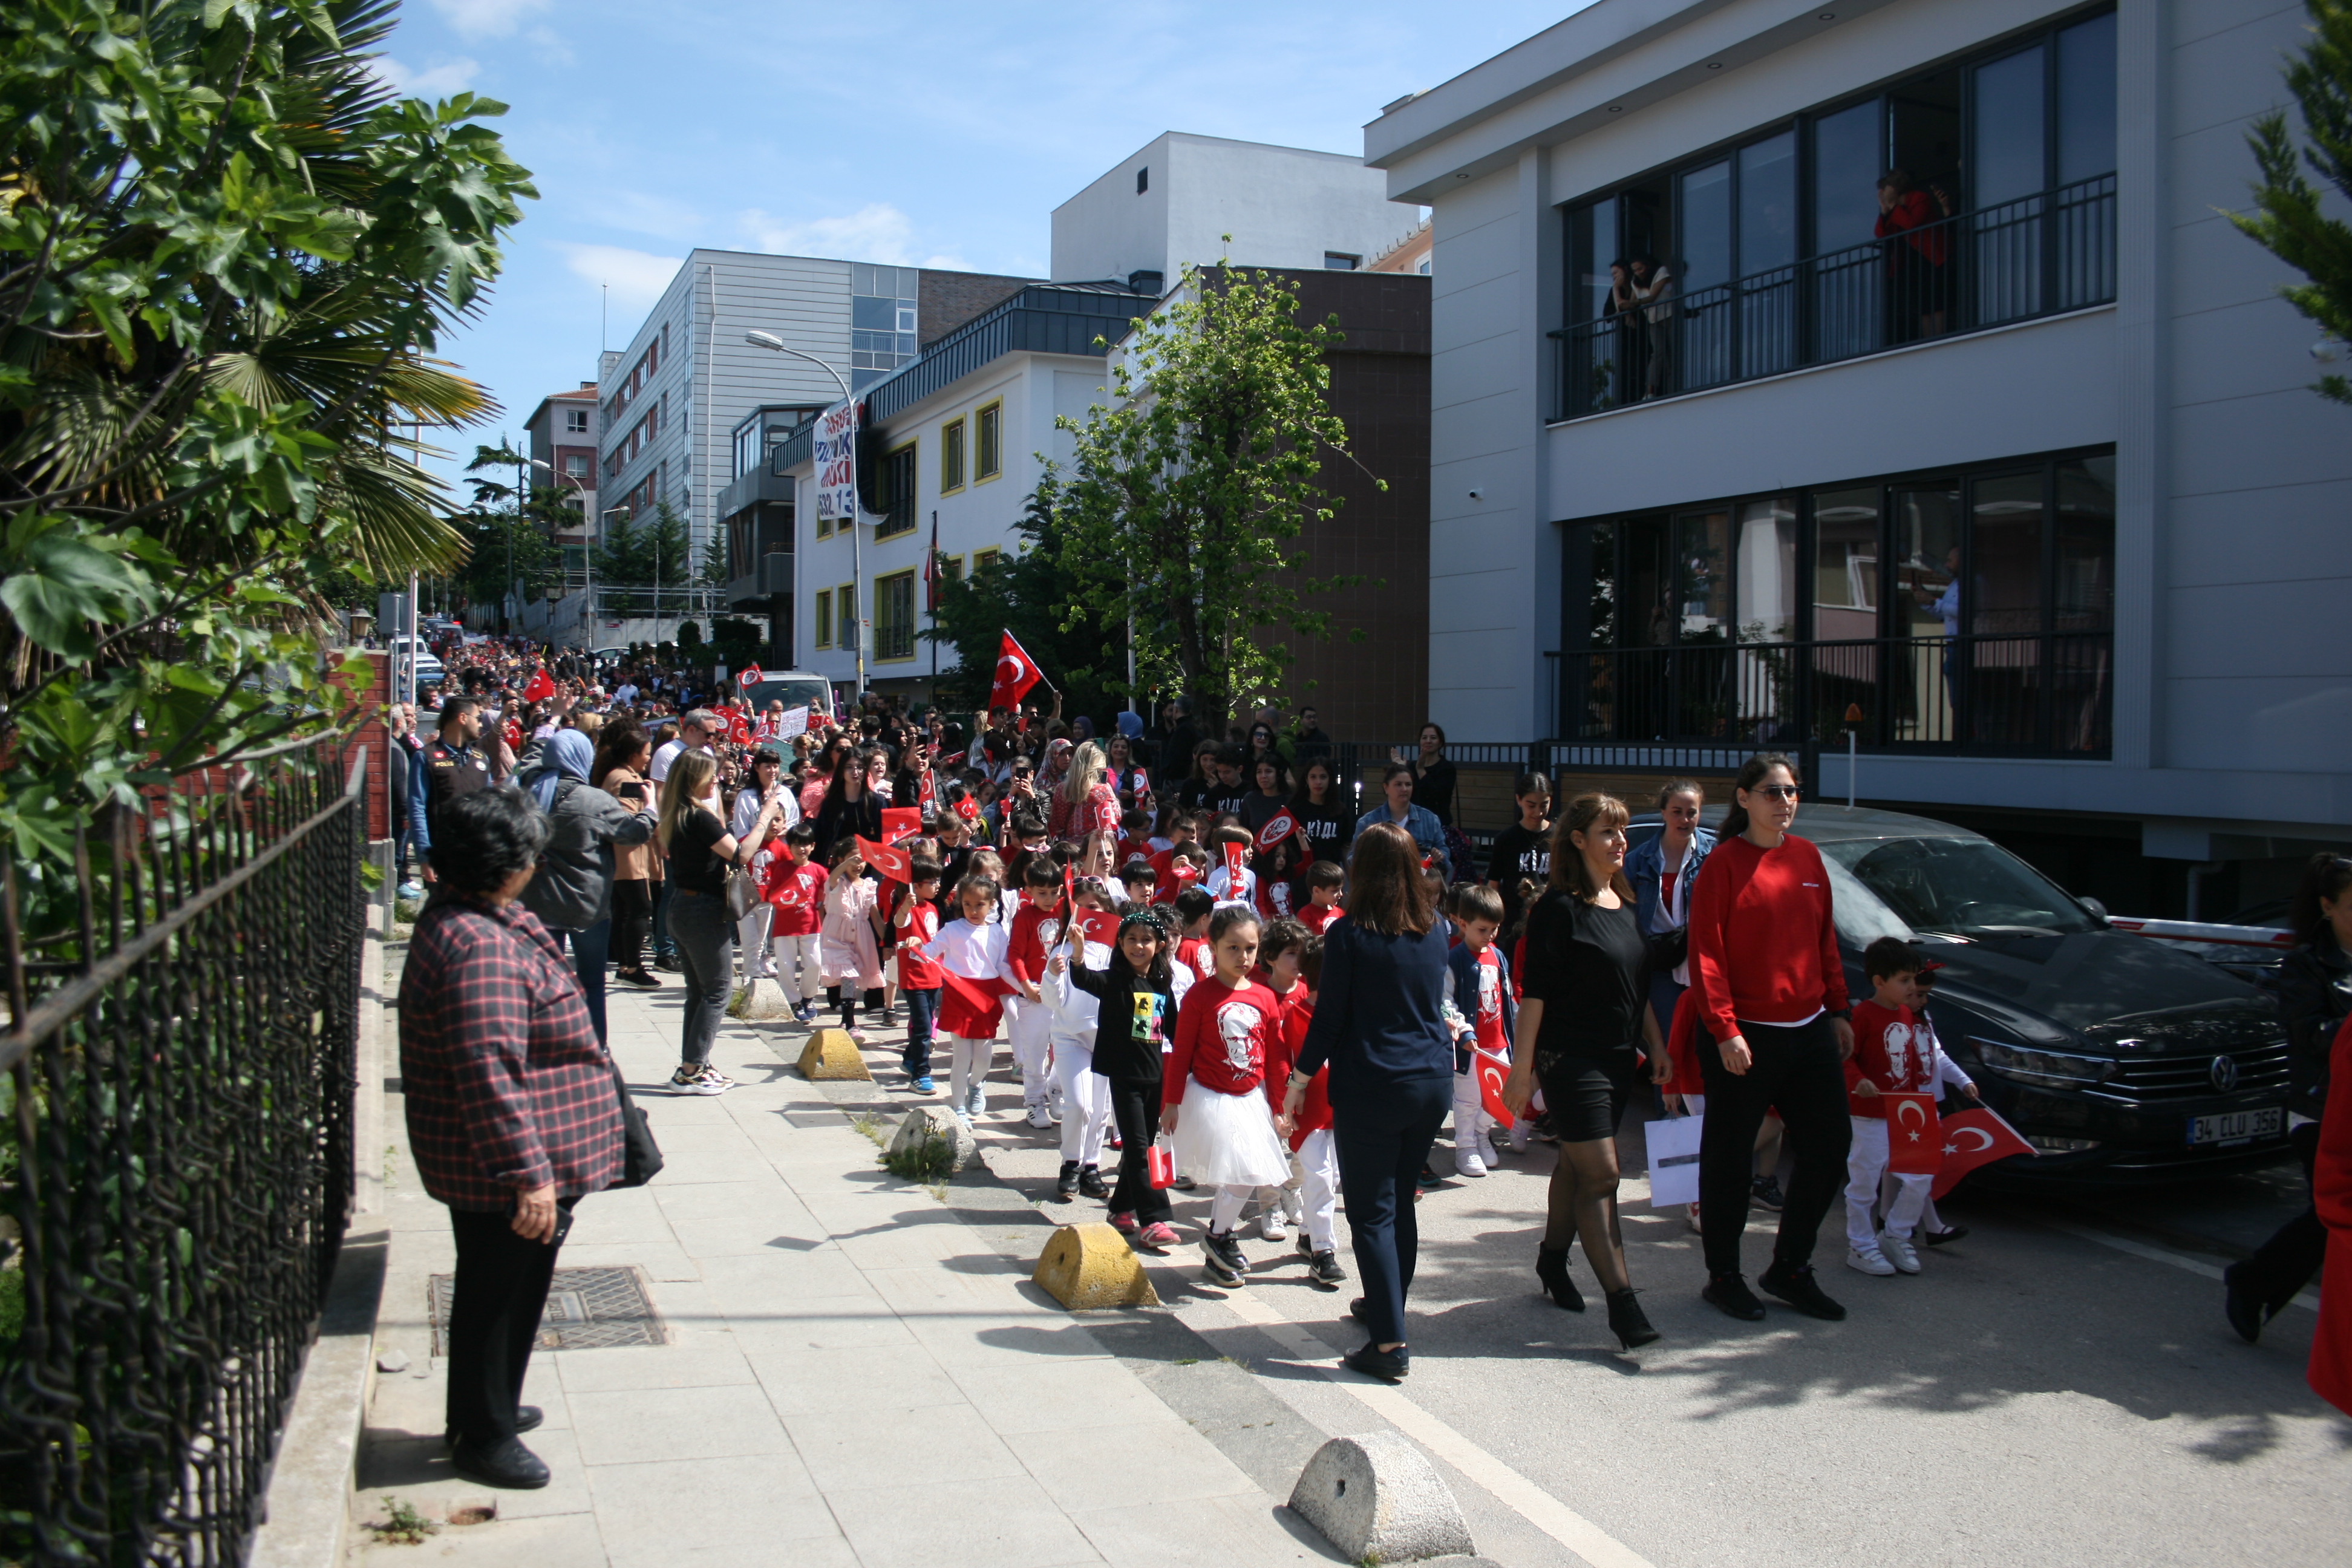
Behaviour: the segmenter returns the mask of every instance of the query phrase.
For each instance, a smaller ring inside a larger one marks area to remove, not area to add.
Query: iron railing
[[[2112,301],[2116,295],[2116,179],[2112,174],[1927,223],[1892,236],[1703,289],[1676,289],[1657,303],[1550,333],[1558,344],[1554,419],[1568,420],[1660,398],[1870,353],[1906,342],[1979,330]]]
[[[0,1203],[14,1226],[0,1275],[0,1560],[30,1564],[220,1564],[243,1562],[260,1512],[278,1440],[351,1212],[353,1190],[354,1043],[362,940],[363,752],[320,749],[194,780],[77,834],[75,861],[0,861],[0,936],[7,966],[9,1018],[0,1048],[7,1114],[0,1131]]]
[[[1560,736],[1570,743],[1702,742],[1729,748],[1791,747],[1841,739],[1852,727],[1862,745],[1882,750],[1948,750],[2004,754],[2105,758],[2112,747],[2112,635],[2106,631],[1601,648],[1564,659]]]

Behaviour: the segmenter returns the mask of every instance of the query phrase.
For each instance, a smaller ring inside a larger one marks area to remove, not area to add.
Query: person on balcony
[[[1873,232],[1885,243],[1893,338],[1898,342],[1939,335],[1945,331],[1948,308],[1948,237],[1941,220],[1947,216],[1930,191],[1915,184],[1907,171],[1895,167],[1882,177],[1876,188],[1880,215]]]
[[[1612,407],[1640,400],[1645,382],[1646,338],[1633,283],[1631,262],[1622,258],[1609,263],[1610,288],[1601,313],[1608,328],[1608,363],[1614,372],[1595,407]]]
[[[1645,323],[1646,351],[1643,395],[1646,398],[1662,397],[1669,389],[1672,333],[1676,321],[1676,282],[1671,271],[1654,255],[1643,254],[1632,258],[1633,298]]]

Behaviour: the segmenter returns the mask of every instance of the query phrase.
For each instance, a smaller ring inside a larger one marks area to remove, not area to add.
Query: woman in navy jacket
[[[1378,823],[1366,828],[1354,845],[1345,916],[1326,930],[1317,1007],[1283,1102],[1286,1123],[1298,1115],[1311,1079],[1328,1063],[1334,1136],[1354,1253],[1368,1292],[1350,1310],[1370,1331],[1368,1342],[1345,1359],[1352,1369],[1394,1382],[1410,1371],[1403,1313],[1415,1264],[1417,1234],[1411,1194],[1453,1100],[1454,1041],[1465,1026],[1446,996],[1448,947],[1418,845],[1403,826]]]

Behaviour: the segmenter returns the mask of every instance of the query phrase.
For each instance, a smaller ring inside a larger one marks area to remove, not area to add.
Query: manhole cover
[[[538,1349],[573,1350],[665,1343],[665,1334],[635,1268],[595,1268],[554,1270],[538,1338]],[[445,1355],[455,1276],[438,1273],[429,1279],[429,1310],[435,1355]]]

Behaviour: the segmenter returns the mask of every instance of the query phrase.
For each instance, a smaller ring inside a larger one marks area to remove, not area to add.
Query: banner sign
[[[856,405],[854,400],[831,406],[819,416],[813,438],[817,515],[825,520],[855,521],[856,512]]]

